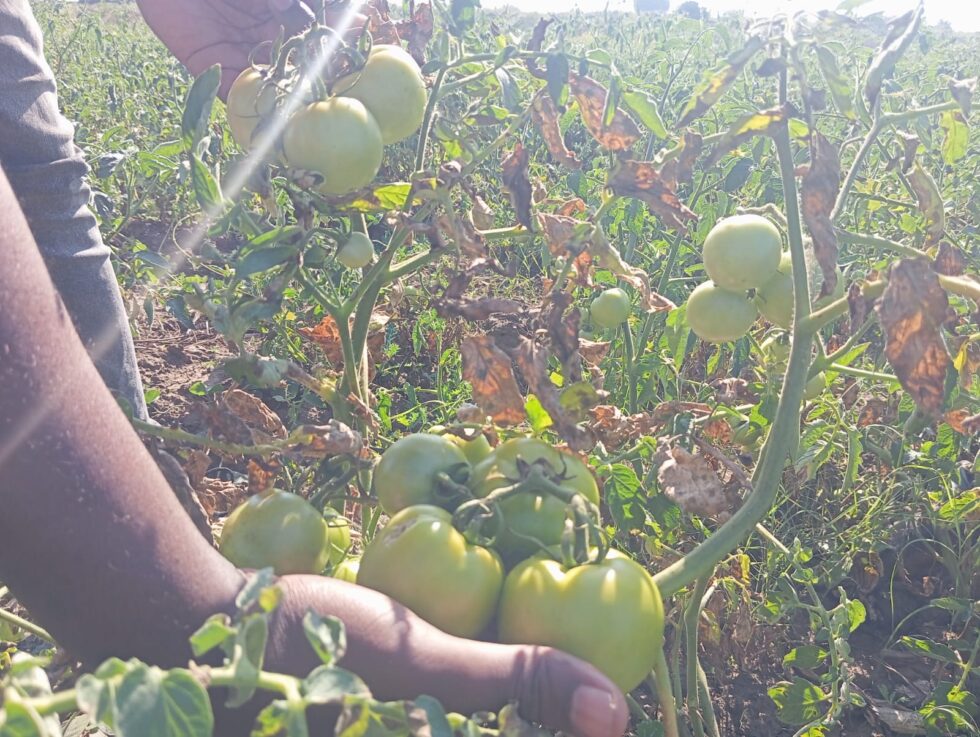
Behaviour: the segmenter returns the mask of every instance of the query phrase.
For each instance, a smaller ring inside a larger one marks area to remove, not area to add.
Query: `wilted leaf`
[[[635,122],[623,111],[615,109],[611,122],[606,123],[605,114],[608,91],[600,83],[588,77],[571,73],[569,80],[571,92],[578,104],[583,122],[593,137],[605,148],[612,151],[626,151],[640,138],[641,133]]]
[[[669,183],[671,189],[676,189],[680,185],[690,183],[694,166],[702,148],[702,135],[688,129],[684,131],[681,141],[675,150],[679,149],[680,153],[672,158],[661,168],[660,175],[663,180]]]
[[[551,254],[557,257],[574,257],[578,255],[589,245],[592,228],[590,223],[584,222],[568,216],[545,213],[539,213],[538,218],[544,232],[545,242]]]
[[[531,109],[532,117],[540,132],[552,157],[560,164],[571,170],[581,169],[581,163],[576,157],[566,146],[559,127],[558,118],[558,111],[552,98],[546,89],[541,89],[533,99]]]
[[[306,458],[324,458],[341,455],[359,455],[364,446],[361,434],[341,422],[331,418],[325,425],[301,425],[290,433],[289,438],[290,451]]]
[[[668,299],[653,291],[650,286],[647,274],[641,269],[631,266],[623,261],[617,249],[612,246],[601,230],[596,230],[592,241],[591,252],[599,266],[609,270],[638,290],[641,295],[641,306],[648,312],[670,311],[677,306]]]
[[[461,298],[444,298],[433,301],[433,306],[442,317],[457,316],[471,322],[485,320],[494,314],[517,314],[525,309],[522,303],[516,300],[495,297],[475,298],[459,297]]]
[[[733,434],[731,425],[725,419],[716,417],[708,421],[702,428],[702,433],[704,437],[713,442],[719,444],[729,444],[732,440]]]
[[[267,459],[254,458],[249,460],[247,465],[248,489],[250,494],[258,494],[267,491],[273,487],[278,474],[282,468],[282,463],[273,458]]]
[[[457,217],[455,213],[442,213],[437,218],[437,227],[449,235],[451,240],[457,247],[463,256],[474,261],[486,259],[490,254],[484,237],[475,229],[474,224],[462,218]]]
[[[684,109],[676,124],[677,128],[685,127],[705,113],[725,92],[733,84],[746,64],[763,46],[765,41],[760,37],[752,37],[743,49],[730,56],[726,66],[712,73],[696,90],[693,96]]]
[[[509,195],[519,223],[529,230],[533,230],[532,197],[532,189],[528,174],[529,157],[522,144],[518,142],[511,153],[502,161],[502,182]]]
[[[705,517],[712,517],[730,510],[731,503],[719,478],[703,455],[692,455],[682,447],[677,446],[669,449],[667,459],[660,465],[657,477],[660,488],[666,497],[675,503],[686,513]]]
[[[758,135],[771,136],[786,124],[792,112],[792,108],[788,103],[782,106],[744,115],[735,122],[723,135],[709,155],[705,163],[706,168],[712,166],[724,156],[747,140]]]
[[[865,96],[872,110],[876,107],[883,80],[891,74],[898,59],[902,56],[917,32],[923,16],[923,5],[919,4],[915,9],[909,11],[891,22],[889,32],[879,48],[865,78]]]
[[[918,200],[918,209],[927,221],[925,248],[931,248],[939,243],[945,230],[945,216],[943,200],[937,185],[933,177],[923,169],[917,160],[905,174]]]
[[[969,410],[960,408],[946,413],[944,419],[956,432],[970,437],[980,431],[980,414],[971,414]]]
[[[942,414],[945,377],[950,360],[941,333],[948,306],[948,298],[935,273],[926,259],[904,259],[893,266],[889,272],[888,283],[877,309],[886,339],[885,353],[901,383],[923,413],[934,418]]]
[[[933,270],[940,274],[951,276],[959,276],[965,273],[967,265],[966,257],[962,250],[946,241],[941,241],[939,245],[933,264]]]
[[[581,315],[579,309],[573,306],[572,296],[564,291],[553,295],[541,318],[546,327],[550,345],[562,368],[562,376],[567,384],[576,384],[582,380],[582,361],[579,351],[579,328]]]
[[[472,385],[475,401],[497,424],[505,426],[518,424],[524,420],[525,416],[523,399],[512,370],[511,359],[495,345],[493,339],[487,336],[477,336],[464,340],[461,346],[463,378]]]
[[[944,163],[948,165],[952,165],[964,157],[968,151],[970,131],[964,115],[958,111],[944,111],[940,117],[940,124],[945,134],[942,146],[942,152]]]
[[[801,189],[801,202],[803,218],[812,237],[813,251],[822,271],[823,279],[820,297],[826,297],[834,292],[838,280],[837,271],[838,249],[837,238],[830,215],[840,188],[840,164],[837,151],[823,135],[814,130],[811,139],[811,164],[803,179]]]
[[[869,593],[876,588],[884,572],[884,565],[879,554],[873,551],[856,554],[851,570],[850,575],[862,592]]]
[[[654,163],[627,159],[623,159],[616,162],[608,176],[608,185],[616,195],[638,198],[646,203],[651,212],[661,218],[669,226],[677,229],[682,232],[686,232],[686,223],[697,221],[697,215],[684,205],[680,200],[671,181],[667,180],[657,170]]]
[[[972,106],[972,97],[976,91],[978,79],[975,77],[963,80],[950,80],[949,85],[950,91],[954,99],[959,103],[964,117],[969,117]]]
[[[405,207],[412,189],[412,184],[408,182],[393,182],[381,184],[338,197],[323,197],[334,211],[354,211],[366,213],[379,212],[383,213],[400,210]]]
[[[409,19],[397,21],[395,25],[399,36],[407,42],[408,51],[421,68],[425,63],[425,49],[432,37],[434,29],[434,21],[431,3],[423,3],[416,6],[413,16]]]

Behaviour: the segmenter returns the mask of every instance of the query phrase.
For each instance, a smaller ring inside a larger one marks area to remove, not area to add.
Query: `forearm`
[[[110,655],[134,656],[165,665],[183,663],[190,656],[187,636],[213,612],[230,609],[243,580],[240,573],[202,540],[108,392],[84,350],[55,291],[5,176],[0,172],[0,252],[5,266],[0,271],[0,577],[40,621],[74,654],[92,664]]]

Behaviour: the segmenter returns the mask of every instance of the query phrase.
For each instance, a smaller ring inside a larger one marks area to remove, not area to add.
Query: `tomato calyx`
[[[530,463],[518,458],[516,463],[520,477],[508,485],[495,489],[484,497],[474,498],[470,495],[469,500],[459,505],[453,516],[453,524],[467,539],[482,545],[491,545],[507,524],[500,506],[502,501],[520,495],[538,496],[548,494],[562,501],[566,507],[566,520],[559,547],[561,557],[556,557],[552,547],[537,538],[511,529],[510,534],[529,543],[540,551],[544,551],[565,565],[577,565],[588,560],[593,551],[599,550],[600,561],[608,548],[596,521],[599,517],[597,506],[580,493],[561,485],[565,473],[559,472],[545,459],[538,459]]]

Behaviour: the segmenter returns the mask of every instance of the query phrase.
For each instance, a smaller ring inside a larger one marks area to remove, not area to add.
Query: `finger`
[[[294,34],[309,26],[314,21],[314,16],[311,10],[303,3],[296,0],[269,0],[269,6],[276,21],[286,29],[287,34]]]
[[[521,647],[515,657],[515,687],[522,714],[526,717],[580,737],[622,737],[628,722],[628,708],[623,694],[613,682],[588,663],[566,653],[550,648]]]

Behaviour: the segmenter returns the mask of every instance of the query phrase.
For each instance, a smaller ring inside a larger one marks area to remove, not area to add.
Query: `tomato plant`
[[[336,93],[361,101],[377,122],[385,145],[395,143],[413,135],[420,127],[424,117],[427,99],[425,83],[418,65],[412,57],[401,47],[389,44],[378,44],[372,48],[365,65],[356,75],[339,80],[335,85]]]
[[[720,220],[711,230],[705,240],[703,248],[703,261],[709,278],[718,286],[731,291],[741,291],[761,287],[775,274],[779,265],[782,248],[782,239],[778,230],[769,220],[757,215],[737,215]]]
[[[639,564],[615,550],[610,550],[602,562],[566,567],[557,561],[542,556],[530,558],[517,565],[506,577],[500,602],[499,633],[504,642],[544,645],[560,648],[595,665],[625,691],[633,689],[652,671],[658,653],[663,646],[664,612],[659,592],[649,575]]]
[[[496,491],[519,482],[524,471],[531,466],[537,466],[543,470],[548,479],[570,491],[580,494],[590,503],[599,504],[599,493],[597,483],[587,465],[574,455],[559,451],[544,441],[532,438],[513,438],[501,444],[483,461],[474,467],[469,484],[476,497],[485,497]],[[566,517],[566,503],[553,495],[531,487],[500,502],[502,525],[496,532],[494,546],[506,563],[511,564],[537,551],[540,547],[557,544],[560,540]]]
[[[406,508],[394,516],[364,551],[357,576],[358,584],[375,589],[390,596],[442,630],[461,637],[476,637],[484,631],[494,614],[503,580],[503,566],[496,553],[484,547],[470,544],[453,526],[450,513],[438,507],[420,505]]]
[[[385,511],[390,515],[410,506],[424,504],[445,505],[452,500],[440,493],[438,474],[448,474],[453,480],[465,481],[470,465],[464,453],[457,444],[445,436],[426,433],[417,433],[400,438],[384,452],[373,474],[373,489]]]
[[[630,312],[630,299],[624,290],[620,288],[612,288],[604,291],[592,301],[590,308],[591,320],[597,327],[611,329],[618,327],[628,319]]]
[[[341,560],[350,546],[351,539],[348,521],[334,514],[327,519],[302,497],[288,492],[274,491],[254,495],[233,511],[222,528],[219,550],[235,565],[244,568],[260,568],[271,567],[280,575],[292,573],[321,573],[328,563]]]
[[[726,342],[736,340],[746,334],[758,316],[758,310],[744,292],[733,292],[722,288],[711,282],[704,282],[695,289],[687,300],[686,315],[688,324],[697,336],[708,342]]]
[[[283,135],[283,152],[290,167],[313,171],[323,178],[317,189],[326,194],[341,195],[369,184],[377,174],[383,159],[383,145],[380,131],[373,117],[360,101],[345,97],[336,97],[310,105],[293,114],[287,122]]]

